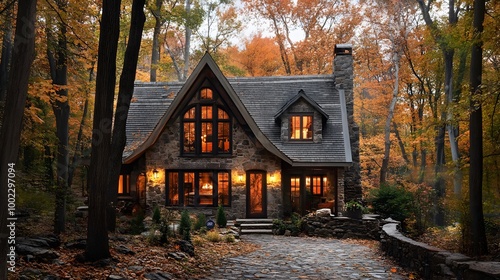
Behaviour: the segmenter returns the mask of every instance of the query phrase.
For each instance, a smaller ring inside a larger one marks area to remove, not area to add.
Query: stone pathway
[[[204,279],[210,280],[221,279],[227,280],[256,279],[309,279],[320,280],[343,279],[406,279],[400,274],[390,272],[391,265],[378,257],[373,250],[366,246],[348,243],[342,240],[301,237],[291,237],[267,235],[243,235],[242,239],[259,245],[260,249],[249,254],[227,259],[224,265],[213,269],[210,276]],[[402,271],[398,266],[397,271]]]

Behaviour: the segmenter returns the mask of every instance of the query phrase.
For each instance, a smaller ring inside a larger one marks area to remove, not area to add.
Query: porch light
[[[156,179],[154,180],[158,179],[159,175],[159,171],[155,168],[153,171],[153,179]]]
[[[270,182],[273,183],[274,183],[275,179],[275,175],[273,173],[271,174],[270,175]]]
[[[238,174],[237,179],[238,177],[238,182],[243,182],[243,174]]]

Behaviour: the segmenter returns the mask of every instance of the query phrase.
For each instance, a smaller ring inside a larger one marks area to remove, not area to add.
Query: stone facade
[[[225,211],[230,219],[246,217],[246,188],[244,179],[240,181],[240,177],[250,170],[261,170],[267,172],[267,213],[269,218],[278,218],[282,216],[281,173],[281,160],[269,152],[256,140],[251,139],[239,124],[233,121],[232,130],[232,147],[233,151],[231,156],[211,157],[185,157],[180,155],[180,121],[178,117],[172,124],[168,125],[158,140],[145,154],[148,176],[146,200],[148,205],[165,205],[166,200],[165,183],[165,171],[170,169],[177,170],[231,170],[231,207],[227,207]],[[217,207],[196,208],[189,209],[201,211],[209,215],[215,213]],[[152,173],[154,169],[159,170],[159,178],[155,179]]]

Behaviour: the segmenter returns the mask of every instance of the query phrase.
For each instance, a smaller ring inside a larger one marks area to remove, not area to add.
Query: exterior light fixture
[[[238,174],[238,182],[243,182],[243,174]]]
[[[156,179],[154,180],[158,179],[159,175],[159,171],[155,168],[153,171],[153,179]]]

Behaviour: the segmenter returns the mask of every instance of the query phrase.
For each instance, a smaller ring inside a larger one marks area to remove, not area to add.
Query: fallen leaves
[[[63,279],[105,279],[110,275],[118,275],[132,279],[141,279],[145,273],[160,271],[168,273],[179,279],[197,279],[207,276],[208,271],[222,262],[224,258],[231,257],[255,251],[255,245],[241,241],[233,243],[218,242],[220,243],[202,242],[195,246],[195,256],[179,260],[169,257],[169,252],[179,252],[174,240],[170,240],[171,245],[161,246],[150,246],[145,238],[133,236],[120,235],[120,238],[110,238],[110,250],[112,258],[102,263],[81,263],[75,260],[77,255],[83,253],[83,249],[67,249],[62,246],[56,250],[61,255],[55,263],[49,264],[26,262],[24,258],[18,260],[16,273],[9,274],[9,279],[18,279],[22,271],[29,269],[39,270],[41,273],[45,272]],[[130,249],[136,254],[123,253],[123,247]],[[71,240],[63,236],[62,239]]]

